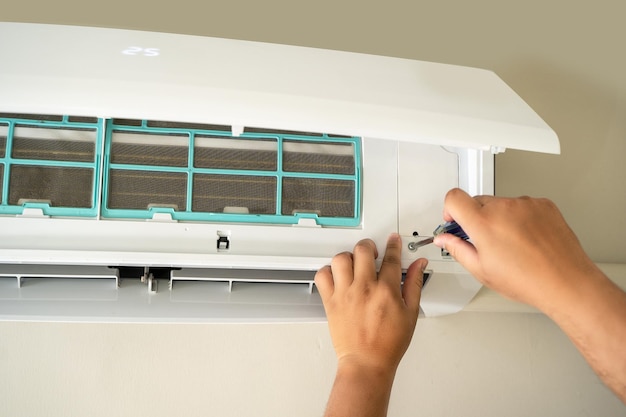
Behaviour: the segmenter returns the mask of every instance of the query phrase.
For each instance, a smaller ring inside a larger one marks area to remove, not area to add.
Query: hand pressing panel
[[[339,362],[348,361],[362,365],[395,369],[410,343],[417,320],[422,284],[423,271],[427,264],[427,259],[419,259],[410,266],[406,274],[404,285],[401,286],[402,273],[400,261],[402,244],[401,239],[396,233],[389,237],[380,272],[376,272],[375,260],[378,256],[378,251],[373,241],[369,239],[362,240],[356,244],[352,253],[346,252],[336,255],[329,266],[324,267],[316,274],[315,281],[318,288],[328,317],[330,332]]]

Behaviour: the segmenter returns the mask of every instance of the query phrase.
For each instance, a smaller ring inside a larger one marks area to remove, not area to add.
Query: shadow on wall
[[[496,157],[496,194],[502,196],[526,195],[547,197],[556,202],[594,261],[626,263],[626,255],[615,231],[626,227],[626,193],[624,185],[626,174],[626,92],[619,89],[610,90],[604,87],[600,70],[593,78],[577,75],[567,68],[538,63],[533,65],[520,65],[498,73],[558,134],[561,144],[561,155],[548,155],[510,150]]]

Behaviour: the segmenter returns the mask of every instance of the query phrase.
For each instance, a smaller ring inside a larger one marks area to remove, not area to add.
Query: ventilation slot
[[[180,122],[147,120],[135,119],[128,119],[114,118],[111,123],[116,126],[144,127],[149,128],[163,128],[171,131],[174,130],[194,130],[217,131],[231,133],[231,126],[213,124],[193,123]]]
[[[16,265],[6,264],[0,266],[0,296],[3,301],[18,299],[88,300],[100,300],[105,299],[114,300],[118,297],[116,292],[119,285],[119,278],[117,270],[104,267],[67,265]]]
[[[172,300],[188,302],[226,302],[262,304],[307,304],[320,305],[320,298],[313,292],[315,271],[258,270],[215,269],[184,269],[171,271],[170,288],[172,295]]]
[[[97,150],[102,140],[102,130],[97,118],[82,117],[12,114],[1,114],[0,119],[0,168],[2,180],[0,182],[0,214],[22,214],[26,208],[36,208],[44,215],[82,217],[95,217],[97,213],[97,181],[100,162],[97,157]]]
[[[0,113],[0,118],[7,119],[18,119],[34,121],[43,121],[62,122],[65,117],[58,115],[53,115],[31,114],[7,113]]]
[[[117,270],[104,267],[67,265],[0,265],[0,316],[20,320],[51,320],[55,321],[72,320],[93,320],[101,317],[106,320],[124,305],[119,295]]]
[[[98,123],[98,118],[94,117],[76,116],[69,116],[68,118],[68,122],[93,124]]]
[[[246,127],[245,130],[246,133],[262,133],[274,135],[278,134],[281,135],[300,136],[319,137],[320,133],[309,132],[288,130],[272,129],[262,128],[258,128]],[[332,138],[342,138],[351,139],[351,136],[332,134],[323,135]]]
[[[209,269],[193,269],[171,270],[169,289],[165,278],[159,280],[158,290],[150,292],[146,284],[137,278],[118,279],[118,269],[101,267],[48,265],[0,265],[0,318],[9,318],[13,320],[72,320],[94,322],[183,322],[280,321],[318,321],[324,319],[324,309],[318,293],[313,285],[314,271],[268,271]],[[120,268],[119,273],[124,274],[133,268]]]
[[[187,123],[164,121],[156,121],[150,120],[145,123],[147,127],[163,128],[174,129],[183,129],[187,130],[191,129],[196,130],[208,130],[226,132],[231,132],[231,126],[210,124],[191,123]]]

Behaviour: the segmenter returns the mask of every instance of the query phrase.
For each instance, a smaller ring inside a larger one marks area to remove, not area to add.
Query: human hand
[[[395,371],[411,340],[415,327],[419,310],[423,271],[427,264],[427,260],[422,258],[414,262],[408,269],[403,287],[401,284],[401,238],[396,234],[392,234],[388,241],[380,272],[376,273],[375,259],[379,256],[373,240],[365,239],[357,243],[352,253],[346,252],[336,255],[329,266],[322,267],[315,276],[315,282],[321,296],[328,320],[331,335],[340,366],[345,363],[372,369]]]
[[[446,195],[444,207],[444,220],[456,220],[471,238],[472,244],[449,234],[439,235],[434,242],[438,247],[445,247],[448,252],[483,284],[512,299],[527,303],[545,311],[559,301],[557,296],[563,289],[577,285],[574,277],[592,276],[597,268],[585,253],[576,237],[565,221],[555,204],[548,200],[525,197],[517,198],[500,198],[489,196],[471,197],[460,189],[453,189]]]

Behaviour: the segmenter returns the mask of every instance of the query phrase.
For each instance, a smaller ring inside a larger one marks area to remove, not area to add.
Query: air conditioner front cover
[[[481,287],[460,265],[432,245],[410,252],[407,244],[427,237],[441,220],[443,197],[448,189],[458,186],[473,194],[493,194],[493,153],[509,148],[555,153],[560,151],[557,136],[500,78],[485,70],[378,56],[234,40],[96,28],[10,23],[0,23],[0,108],[0,317],[15,320],[164,321],[323,321],[324,312],[312,279],[315,271],[340,251],[350,250],[359,239],[370,237],[382,248],[390,232],[400,232],[404,241],[403,268],[422,255],[429,259],[429,277],[423,292],[421,307],[427,317],[460,311]]]

